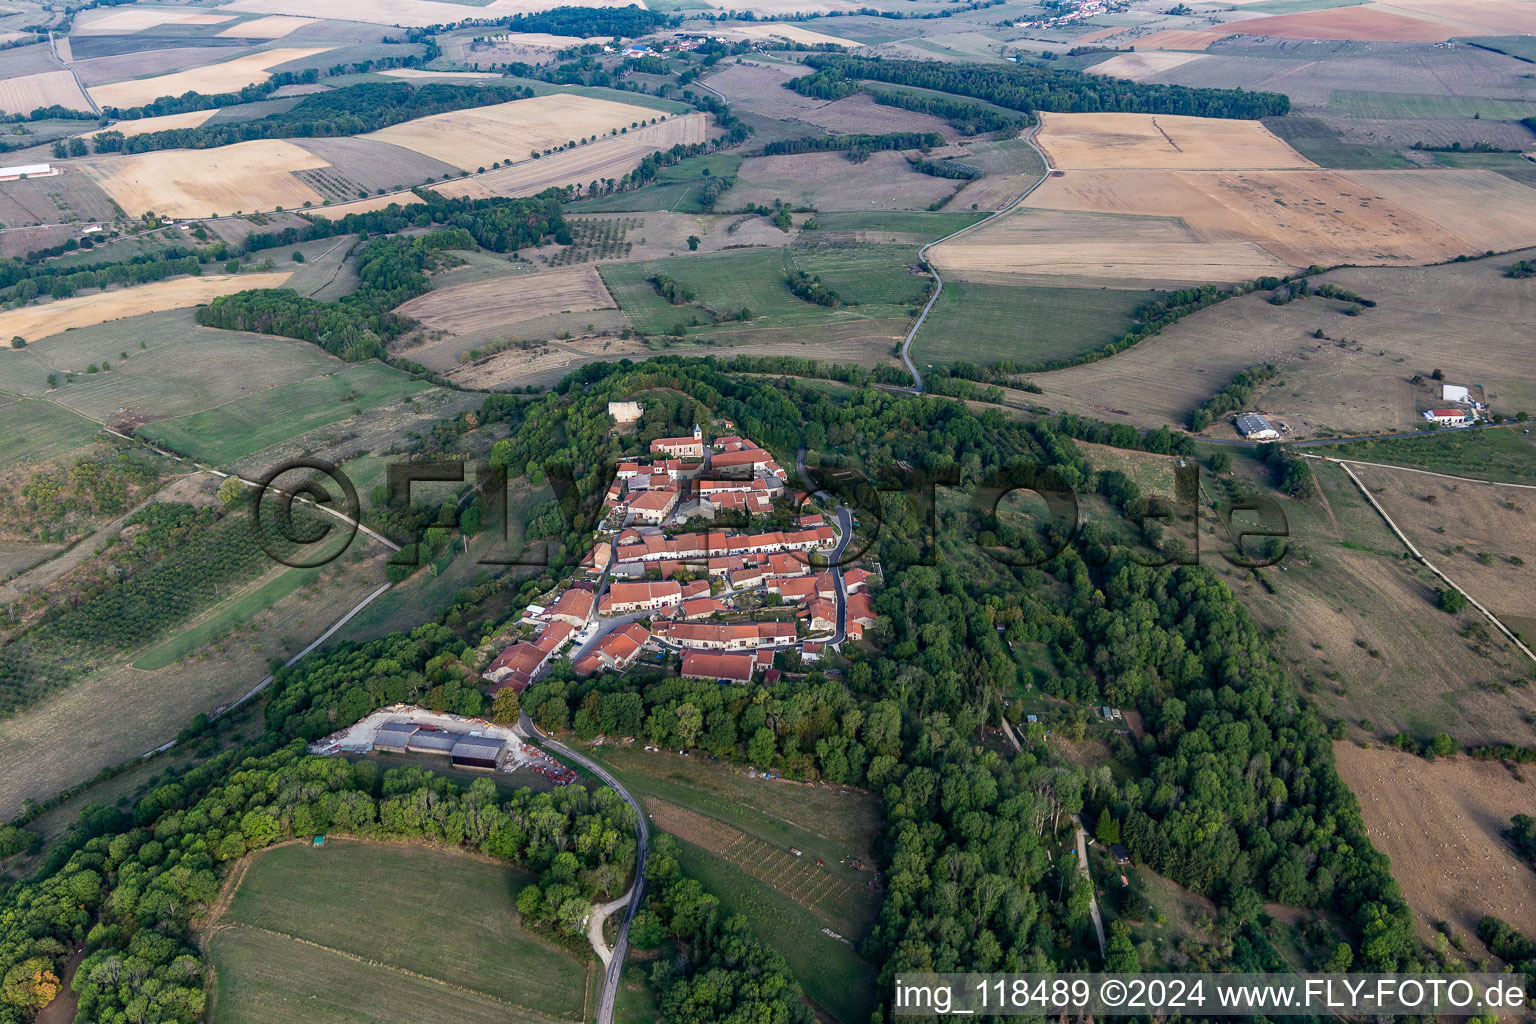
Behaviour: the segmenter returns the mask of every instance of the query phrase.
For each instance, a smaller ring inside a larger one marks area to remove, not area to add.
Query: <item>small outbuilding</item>
[[[1123,846],[1119,844],[1112,844],[1110,847],[1110,852],[1115,861],[1119,865],[1127,865],[1131,863],[1129,851]]]

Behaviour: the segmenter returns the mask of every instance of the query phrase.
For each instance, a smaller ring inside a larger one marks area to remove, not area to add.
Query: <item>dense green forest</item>
[[[259,139],[355,136],[413,119],[450,111],[504,103],[533,96],[531,88],[506,85],[482,85],[470,86],[431,82],[417,87],[405,82],[372,82],[304,96],[293,108],[256,119],[205,124],[197,127],[150,132],[127,137],[113,130],[99,134],[95,141],[95,151],[136,153],[173,148],[210,148]]]
[[[656,11],[632,3],[623,7],[592,8],[572,6],[557,7],[543,12],[515,15],[497,20],[494,24],[514,32],[539,33],[586,38],[597,36],[615,36],[627,39],[647,35],[662,29],[676,27],[681,21],[680,17]]]
[[[962,64],[860,57],[837,54],[810,54],[804,62],[817,71],[784,84],[803,95],[833,100],[851,95],[863,79],[912,86],[984,100],[1006,108],[1023,111],[1156,113],[1246,119],[1283,115],[1289,110],[1289,99],[1285,94],[1139,83],[1093,75],[1068,69]]]

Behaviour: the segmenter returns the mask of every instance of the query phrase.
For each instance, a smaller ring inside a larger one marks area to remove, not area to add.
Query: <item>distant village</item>
[[[848,639],[858,640],[875,619],[869,588],[874,574],[862,569],[814,568],[810,556],[836,550],[843,538],[823,512],[794,515],[790,529],[708,529],[720,512],[750,522],[804,507],[807,495],[789,486],[787,474],[770,453],[746,437],[726,433],[707,441],[697,425],[691,435],[653,439],[648,458],[620,462],[605,498],[602,524],[585,566],[557,587],[546,603],[527,606],[518,623],[528,636],[504,648],[482,675],[498,692],[509,687],[520,694],[564,656],[578,675],[627,670],[648,651],[656,658],[679,655],[684,677],[745,684],[759,674],[773,682],[775,654],[794,650],[803,664],[813,664]],[[619,430],[640,420],[639,404],[610,403]]]

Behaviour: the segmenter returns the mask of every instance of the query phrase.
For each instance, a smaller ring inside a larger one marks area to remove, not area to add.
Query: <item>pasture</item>
[[[1482,484],[1443,478],[1409,470],[1361,466],[1350,467],[1424,556],[1497,616],[1536,619],[1536,522],[1530,513],[1536,505],[1536,492],[1529,488]]]
[[[1036,141],[1046,151],[1053,169],[1075,170],[1124,168],[1210,170],[1310,168],[1314,166],[1259,121],[1125,113],[1042,113]]]
[[[283,37],[298,29],[316,23],[316,19],[278,15],[261,17],[241,21],[218,32],[217,36],[250,39],[270,39]]]
[[[6,439],[0,451],[0,470],[25,462],[45,462],[62,456],[86,446],[97,436],[99,429],[97,425],[50,402],[0,397],[0,435]]]
[[[861,241],[897,243],[921,243],[943,237],[977,222],[986,216],[979,212],[912,212],[894,211],[870,213],[859,211],[835,211],[817,215],[816,222],[819,230],[832,234],[856,233]]]
[[[152,313],[204,304],[218,296],[249,289],[281,287],[291,275],[287,271],[272,273],[188,276],[124,288],[117,288],[21,308],[0,313],[0,334],[24,337],[29,343],[74,329]]]
[[[742,328],[758,329],[907,316],[908,304],[919,300],[929,279],[910,273],[911,250],[900,246],[835,246],[798,248],[752,248],[639,262],[609,264],[600,268],[603,280],[634,328],[644,334],[664,334],[678,324],[711,328],[715,322],[714,310],[725,316],[746,308],[754,315]],[[824,284],[855,305],[824,307],[802,300],[789,291],[783,280],[792,267],[821,277]],[[654,275],[669,276],[695,295],[693,300],[677,306],[667,302],[647,279]]]
[[[1288,532],[1285,571],[1262,569],[1262,584],[1250,572],[1227,565],[1216,552],[1232,545],[1209,513],[1203,517],[1203,555],[1265,630],[1275,631],[1279,653],[1289,675],[1325,719],[1342,719],[1352,736],[1375,740],[1402,732],[1424,739],[1445,731],[1461,743],[1536,743],[1536,692],[1518,682],[1529,678],[1532,663],[1499,635],[1478,612],[1450,615],[1435,607],[1440,579],[1404,556],[1405,549],[1337,465],[1313,462],[1318,493],[1307,501],[1281,500]],[[1239,490],[1265,489],[1273,475],[1248,455],[1234,458],[1234,477]]]
[[[16,114],[29,114],[36,108],[56,105],[75,110],[89,110],[90,106],[74,77],[68,70],[56,70],[0,80],[0,112]]]
[[[731,205],[771,205],[778,199],[794,207],[810,207],[820,210],[924,210],[936,201],[955,192],[958,182],[913,171],[899,151],[874,152],[864,163],[853,163],[842,152],[820,152],[747,158],[741,166],[736,187],[728,194]]]
[[[91,86],[91,96],[100,106],[125,108],[143,105],[165,96],[179,96],[190,91],[212,94],[235,92],[247,85],[265,82],[270,76],[270,69],[327,52],[328,47],[313,48],[278,48],[262,50],[219,63],[214,63],[170,74]]]
[[[428,386],[391,367],[376,363],[365,363],[322,377],[285,384],[213,409],[146,425],[139,430],[141,436],[198,460],[215,464],[226,464],[310,430],[347,419],[361,412],[392,404],[407,396],[426,390]]]
[[[948,281],[913,343],[911,354],[918,366],[966,362],[982,364],[1006,361],[1027,365],[1071,358],[1098,348],[1124,334],[1133,324],[1135,311],[1158,296],[1143,290],[1069,288]]]
[[[495,162],[526,161],[530,154],[593,135],[606,136],[619,129],[629,130],[659,114],[648,108],[572,94],[550,94],[498,105],[449,112],[417,119],[370,133],[360,137],[397,145],[466,170],[492,166]]]
[[[1528,935],[1536,931],[1536,874],[1515,855],[1501,834],[1515,811],[1536,806],[1536,781],[1519,781],[1506,766],[1459,756],[1431,761],[1387,748],[1363,749],[1351,742],[1335,743],[1334,755],[1339,774],[1355,793],[1374,846],[1391,859],[1391,872],[1417,916],[1420,934],[1427,942],[1441,922],[1447,922],[1476,949],[1481,949],[1474,930],[1482,915],[1495,914]]]
[[[419,975],[411,984],[427,981],[502,1006],[502,1014],[581,1022],[587,988],[584,969],[570,954],[522,926],[515,908],[519,890],[536,880],[513,867],[470,855],[415,846],[331,839],[322,848],[299,842],[254,855],[220,924],[280,937],[294,949],[283,958],[294,970],[283,993],[267,990],[245,1012],[269,1015],[282,1006],[297,1014],[313,998],[326,998],[326,989],[305,976],[316,947],[345,957],[382,987],[373,998],[382,1010],[398,976]],[[226,999],[226,983],[236,993],[249,966],[243,961],[215,960],[220,980],[220,1008],[252,1002],[249,997]],[[364,899],[356,891],[358,877],[371,881]],[[328,957],[323,959],[323,975],[333,969]],[[215,950],[223,930],[214,929]]]
[[[1498,482],[1536,484],[1536,446],[1522,428],[1440,432],[1430,436],[1395,440],[1365,441],[1315,448],[1316,454],[1420,469]]]
[[[1419,118],[1472,118],[1475,114],[1482,118],[1516,120],[1536,114],[1536,101],[1527,101],[1470,96],[1342,90],[1333,90],[1327,105],[1328,112],[1358,118],[1381,119]]]
[[[199,218],[323,204],[325,198],[293,172],[328,167],[329,161],[285,140],[255,140],[207,150],[164,150],[125,156],[97,156],[77,165],[131,217],[150,211],[167,218]]]
[[[1302,437],[1413,430],[1421,424],[1413,375],[1427,377],[1440,368],[1449,380],[1485,383],[1492,410],[1509,415],[1536,408],[1536,359],[1525,342],[1530,295],[1523,282],[1502,277],[1510,258],[1422,268],[1356,269],[1336,271],[1315,280],[1332,282],[1378,301],[1378,306],[1357,317],[1342,316],[1347,304],[1314,296],[1275,307],[1262,292],[1231,299],[1188,317],[1133,348],[1098,363],[1036,375],[1033,381],[1046,390],[1040,401],[1047,407],[1151,427],[1185,422],[1187,415],[1246,367],[1273,362],[1283,373],[1254,400],[1256,409],[1277,416]],[[1232,437],[1230,425],[1214,425],[1217,436]]]
[[[314,345],[294,339],[221,331],[194,325],[191,311],[181,310],[72,331],[41,345],[0,353],[0,389],[35,397],[47,394],[48,400],[100,423],[162,418],[201,411],[279,385],[338,371],[346,365]],[[49,393],[47,377],[52,372],[63,382],[70,373],[75,377]],[[111,372],[86,373],[89,364],[111,362]]]

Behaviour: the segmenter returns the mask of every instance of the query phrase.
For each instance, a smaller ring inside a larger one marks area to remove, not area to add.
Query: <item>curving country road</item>
[[[637,853],[634,882],[628,894],[625,915],[605,970],[604,984],[599,1003],[596,1024],[612,1024],[616,996],[627,954],[630,926],[643,901],[645,864],[648,852],[649,832],[644,811],[635,799],[608,770],[591,760],[540,732],[526,713],[520,715],[519,729],[526,737],[537,740],[550,751],[582,766],[619,794],[637,813]]]
[[[916,394],[923,394],[922,378],[910,356],[910,346],[941,294],[943,287],[943,281],[936,267],[927,260],[927,252],[932,247],[956,238],[1004,215],[1024,201],[1029,195],[1049,178],[1052,169],[1048,157],[1034,140],[1040,126],[1037,118],[1035,123],[1025,132],[1024,139],[1039,156],[1045,169],[1041,177],[1005,206],[995,211],[991,215],[941,238],[928,242],[919,248],[918,257],[934,276],[935,287],[928,301],[908,332],[901,349],[901,358],[913,377],[914,386],[908,390]]]

